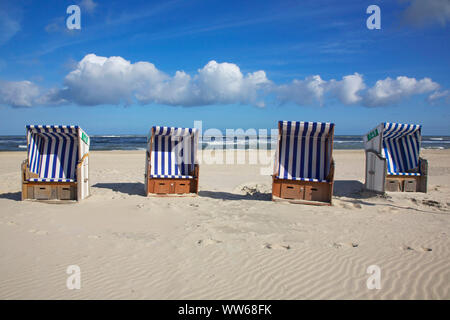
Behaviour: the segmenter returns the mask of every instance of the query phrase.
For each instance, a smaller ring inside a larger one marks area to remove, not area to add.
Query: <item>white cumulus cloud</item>
[[[168,78],[168,77],[159,71],[153,64],[146,62],[139,62],[132,64],[121,57],[101,57],[94,54],[88,54],[79,62],[75,70],[71,71],[64,79],[64,88],[54,92],[52,100],[58,100],[62,99],[69,102],[81,105],[120,104],[130,104],[133,100],[133,93],[142,90],[157,90],[158,85]]]
[[[201,69],[192,77],[183,71],[178,71],[172,77],[157,69],[152,63],[146,62],[132,63],[120,57],[101,57],[94,54],[87,54],[79,63],[76,69],[69,73],[64,79],[64,88],[53,93],[51,100],[63,100],[82,105],[121,104],[130,104],[134,101],[145,104],[158,103],[162,104],[187,106],[219,104],[244,103],[259,105],[263,102],[257,100],[259,90],[269,83],[264,71],[259,71],[243,75],[238,66],[231,63],[219,63],[211,61]]]
[[[428,78],[419,79],[402,76],[379,80],[371,87],[365,84],[363,76],[358,73],[346,75],[339,79],[324,79],[319,75],[308,76],[303,79],[296,79],[286,84],[277,84],[268,79],[265,72],[261,70],[244,74],[235,63],[220,63],[212,60],[192,75],[180,70],[171,75],[160,70],[153,64],[145,61],[133,63],[119,56],[105,57],[88,54],[74,66],[72,71],[66,75],[61,86],[45,90],[28,81],[0,81],[0,103],[16,107],[28,107],[36,105],[58,105],[73,104],[82,106],[143,104],[144,105],[158,104],[189,107],[207,105],[242,104],[263,107],[267,99],[275,97],[275,103],[308,106],[326,105],[333,101],[338,101],[344,105],[354,105],[372,107],[394,105],[414,96],[428,94],[428,103],[450,99],[449,90],[441,90],[439,84]]]
[[[29,81],[4,81],[0,80],[0,104],[9,105],[15,107],[30,107],[34,105],[36,100],[40,95],[40,91],[37,85]]]
[[[329,83],[328,88],[333,95],[337,98],[344,104],[355,104],[361,101],[362,97],[358,94],[367,86],[364,83],[362,75],[355,73],[356,74],[344,76],[341,81],[331,80]]]
[[[340,80],[330,79],[332,80],[324,80],[318,75],[307,77],[303,80],[294,79],[290,84],[278,86],[275,90],[278,96],[279,101],[283,103],[292,102],[299,105],[305,105],[318,104],[322,105],[325,97],[335,98],[345,104],[353,104],[358,103],[362,98],[357,94],[366,87],[365,86],[362,76],[356,72],[355,74],[345,76]]]
[[[373,87],[369,89],[365,98],[365,103],[369,106],[379,106],[386,105],[398,102],[403,99],[415,95],[433,92],[439,89],[439,84],[433,81],[429,78],[425,78],[418,80],[404,76],[398,76],[395,80],[389,77],[383,80],[378,80]]]
[[[274,87],[274,91],[276,92],[278,100],[283,103],[292,102],[300,106],[309,105],[318,103],[321,104],[324,94],[326,87],[327,82],[323,80],[319,75],[315,75],[307,77],[303,80],[294,79],[290,84]]]

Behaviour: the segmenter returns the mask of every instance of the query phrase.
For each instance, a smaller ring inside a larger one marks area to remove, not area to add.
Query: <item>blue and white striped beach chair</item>
[[[333,145],[334,123],[307,122],[285,121],[279,121],[278,127],[279,131],[278,143],[275,161],[272,195],[273,200],[287,199],[293,202],[309,204],[331,204],[334,174],[334,162],[332,156]]]
[[[85,198],[89,195],[89,171],[88,167],[89,163],[89,137],[79,126],[72,126],[26,125],[27,147],[27,158],[22,165],[22,199],[51,200],[81,200]]]
[[[197,194],[198,190],[199,168],[197,160],[198,138],[198,130],[194,128],[183,128],[155,126],[152,127],[148,136],[146,157],[145,184],[146,194]]]
[[[421,125],[390,123],[382,123],[363,137],[365,143],[366,159],[366,189],[380,192],[389,191],[415,191],[426,192],[427,186],[427,160],[420,158],[421,134]]]

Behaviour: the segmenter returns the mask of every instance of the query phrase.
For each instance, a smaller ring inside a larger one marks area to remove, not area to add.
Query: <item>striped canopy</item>
[[[418,171],[421,137],[421,125],[390,123],[384,123],[382,150],[382,155],[387,159],[387,174],[396,175],[421,175]]]
[[[279,126],[281,135],[278,143],[277,178],[282,179],[325,182],[330,169],[330,165],[332,160],[332,138],[334,130],[334,123],[306,122],[280,121]]]
[[[194,167],[197,162],[198,130],[194,128],[183,128],[169,127],[153,126],[151,132],[154,138],[151,150],[151,167],[150,176],[153,178],[193,178]]]
[[[88,145],[82,149],[88,150],[89,146],[89,137],[77,126],[48,126],[27,125],[27,140],[28,164],[30,172],[37,174],[38,178],[28,179],[32,181],[59,182],[76,182],[76,168],[79,158],[79,133],[84,135],[84,143]]]

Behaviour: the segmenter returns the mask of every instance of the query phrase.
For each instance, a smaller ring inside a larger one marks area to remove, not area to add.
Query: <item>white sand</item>
[[[425,151],[423,155],[430,162],[429,194],[411,193],[390,193],[387,198],[369,196],[360,192],[364,177],[364,151],[339,151],[335,152],[336,175],[334,205],[329,208],[270,202],[271,177],[259,175],[259,165],[200,165],[200,195],[195,198],[147,198],[143,196],[144,152],[91,152],[91,174],[92,196],[79,204],[49,204],[20,200],[20,164],[26,155],[21,152],[0,152],[0,299],[37,299],[108,298],[131,299],[315,299],[450,299],[450,150]],[[66,289],[67,265],[78,265],[81,269],[81,290]],[[381,268],[381,290],[368,290],[366,268],[374,264]],[[252,195],[239,191],[246,186],[257,192]]]

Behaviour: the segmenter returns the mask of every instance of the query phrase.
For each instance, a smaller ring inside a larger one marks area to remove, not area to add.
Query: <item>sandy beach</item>
[[[271,202],[271,179],[269,175],[260,175],[260,165],[225,165],[201,163],[199,197],[144,197],[144,151],[94,151],[90,153],[91,197],[79,203],[51,204],[20,200],[20,164],[26,157],[25,152],[0,152],[0,299],[407,299],[450,299],[450,150],[424,150],[422,156],[429,161],[428,193],[389,193],[383,197],[363,192],[365,158],[363,150],[335,150],[336,167],[333,206],[323,207]],[[81,290],[68,290],[66,267],[77,264],[81,270]],[[369,290],[365,284],[370,275],[366,271],[371,264],[381,268],[381,289]]]

